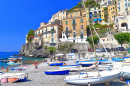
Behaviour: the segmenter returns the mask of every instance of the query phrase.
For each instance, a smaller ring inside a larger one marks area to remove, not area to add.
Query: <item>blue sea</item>
[[[0,52],[0,59],[3,58],[3,59],[8,58],[12,58],[13,55],[19,54],[19,52]],[[22,61],[31,61],[29,60],[34,61],[36,60],[41,61],[45,59],[43,58],[37,58],[27,57],[17,56],[13,56],[16,57],[21,57],[22,59]],[[0,69],[3,65],[5,69],[6,68],[9,66],[9,64],[8,66],[6,62],[1,62],[0,60]],[[12,68],[17,66],[10,66]],[[27,63],[25,64],[24,62],[23,65],[27,65]]]

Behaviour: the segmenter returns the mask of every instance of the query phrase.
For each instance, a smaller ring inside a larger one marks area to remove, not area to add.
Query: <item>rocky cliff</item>
[[[45,48],[41,46],[37,47],[36,46],[35,44],[31,43],[25,43],[27,44],[23,44],[21,49],[20,50],[19,56],[20,55],[30,57],[31,56],[35,57],[39,57],[43,58],[44,57],[48,57],[49,55],[49,54],[46,49],[43,49]]]

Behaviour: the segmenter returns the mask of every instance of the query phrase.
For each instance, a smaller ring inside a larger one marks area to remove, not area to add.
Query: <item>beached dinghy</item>
[[[94,63],[95,65],[95,61],[91,61],[89,62],[80,62],[79,64],[83,67],[88,67],[93,65]],[[99,65],[99,62],[98,63]]]
[[[46,73],[44,74],[51,75],[64,75],[69,74],[69,70],[48,70],[44,72]]]
[[[51,62],[47,63],[49,66],[62,66],[63,64],[63,62]]]
[[[60,68],[58,69],[63,70],[68,70],[74,68],[79,68],[81,66],[79,65],[68,65],[64,66],[60,66]]]
[[[0,76],[0,80],[1,78],[4,82],[5,81],[7,77],[8,81],[8,82],[12,82],[21,81],[26,81],[28,77],[28,74],[26,73],[6,73],[4,74],[3,74]]]
[[[99,77],[97,72],[90,72],[86,74],[80,75],[76,75],[68,76],[64,78],[65,82],[69,84],[83,85],[87,85],[88,83],[92,84],[96,84],[108,82],[114,80],[118,78],[120,74],[120,72],[114,70],[112,71],[102,71],[101,70],[100,75]]]

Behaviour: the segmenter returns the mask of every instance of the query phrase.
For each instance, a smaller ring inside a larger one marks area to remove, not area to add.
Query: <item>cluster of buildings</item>
[[[36,30],[35,29],[35,34],[34,36],[30,36],[29,39],[30,39],[32,43],[36,44],[39,46],[47,45],[48,46],[56,46],[61,42],[67,42],[65,41],[71,42],[82,43],[86,43],[86,38],[88,37],[87,28],[88,23],[89,25],[89,19],[92,23],[109,24],[114,23],[113,27],[116,29],[117,29],[122,32],[124,31],[127,32],[130,30],[130,15],[129,17],[130,11],[130,0],[97,0],[95,1],[101,5],[97,7],[92,7],[88,9],[80,8],[75,8],[72,12],[68,12],[67,9],[63,10],[61,10],[52,16],[52,18],[46,23],[44,22],[40,23],[40,27]],[[99,41],[105,43],[105,40],[110,42],[107,38],[103,38]],[[113,40],[115,41],[112,43],[117,43],[114,38],[110,41],[114,41]],[[27,43],[28,43],[27,39],[26,42]]]

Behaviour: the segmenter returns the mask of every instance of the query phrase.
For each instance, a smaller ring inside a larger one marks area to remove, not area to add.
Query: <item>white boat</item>
[[[111,71],[103,71],[99,72],[100,74],[100,75],[99,77],[97,72],[88,72],[87,74],[79,75],[74,75],[65,77],[64,79],[66,83],[70,84],[83,85],[87,85],[88,83],[93,84],[97,84],[107,82],[114,80],[118,78],[120,74],[120,72],[113,70]]]
[[[18,65],[22,64],[22,62],[18,62],[16,63],[11,61],[6,64],[11,65]]]
[[[69,70],[73,68],[79,68],[81,66],[79,65],[68,65],[64,66],[60,66],[60,68],[58,69],[63,70]]]

